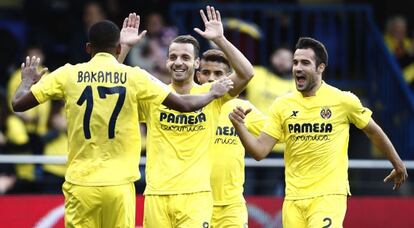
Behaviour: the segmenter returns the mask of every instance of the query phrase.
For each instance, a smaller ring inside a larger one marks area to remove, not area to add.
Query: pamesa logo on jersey
[[[320,114],[323,119],[329,119],[332,115],[332,111],[328,108],[330,107],[322,107]]]

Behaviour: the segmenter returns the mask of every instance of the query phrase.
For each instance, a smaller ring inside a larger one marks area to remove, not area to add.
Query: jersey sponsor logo
[[[298,135],[292,135],[288,138],[292,141],[327,141],[330,139],[328,135],[329,134],[305,134],[308,133],[329,133],[333,131],[333,127],[332,124],[328,123],[297,123],[293,124],[288,124],[288,127],[289,133],[300,134]]]
[[[324,134],[319,134],[315,135],[293,135],[289,136],[289,139],[294,142],[299,141],[328,141],[330,139],[328,135]]]
[[[216,135],[233,136],[238,136],[236,131],[234,127],[226,126],[218,126],[216,131]]]
[[[332,111],[328,108],[330,107],[322,107],[320,114],[323,119],[329,119],[332,115]]]
[[[238,145],[238,141],[234,138],[221,137],[214,139],[214,144],[218,144],[233,145]]]
[[[299,124],[301,123],[297,123],[293,124],[288,124],[288,127],[289,133],[328,133],[332,132],[333,128],[332,124],[328,123],[305,123]]]
[[[203,110],[199,110],[192,113],[183,113],[177,114],[165,112],[161,111],[159,119],[160,121],[160,125],[161,129],[166,131],[185,132],[192,132],[201,131],[206,129],[202,123],[206,122],[206,115],[201,111]]]
[[[174,123],[177,124],[196,124],[201,123],[206,121],[206,117],[204,113],[192,114],[183,114],[183,113],[176,115],[172,113],[170,113],[160,112],[160,122]]]
[[[125,84],[127,80],[127,73],[125,72],[113,72],[105,71],[107,72],[101,71],[96,72],[92,71],[78,71],[77,83],[91,83],[95,82],[102,83]]]
[[[184,132],[192,132],[205,130],[205,127],[202,125],[183,125],[185,126],[179,125],[172,125],[172,126],[164,124],[161,123],[160,125],[161,129],[167,131]]]

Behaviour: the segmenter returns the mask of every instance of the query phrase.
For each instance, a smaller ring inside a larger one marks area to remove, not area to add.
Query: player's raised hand
[[[244,125],[244,120],[247,114],[251,112],[252,110],[253,109],[249,108],[246,110],[239,106],[237,106],[234,110],[233,108],[233,112],[229,114],[229,118],[233,125],[236,127],[236,125]]]
[[[126,45],[130,47],[134,46],[136,44],[144,37],[147,32],[146,30],[145,30],[140,33],[139,32],[140,20],[140,16],[135,13],[130,13],[128,17],[125,18],[123,24],[120,35],[120,41],[121,45]]]
[[[224,36],[224,32],[223,27],[221,20],[220,12],[213,7],[207,6],[206,9],[207,17],[202,9],[201,11],[200,9],[200,14],[205,26],[205,31],[203,31],[198,28],[194,28],[194,32],[195,31],[202,36],[207,39],[213,41]]]
[[[37,83],[40,79],[48,70],[48,68],[44,68],[38,72],[38,68],[40,63],[40,58],[39,58],[35,56],[29,57],[31,56],[27,56],[25,62],[21,64],[22,71],[21,72],[22,81],[27,81],[33,84]]]
[[[398,168],[394,168],[391,172],[384,180],[384,182],[389,182],[387,181],[393,180],[394,182],[393,190],[395,190],[399,189],[401,185],[405,182],[408,177],[407,171],[405,166],[403,164],[402,166]]]
[[[233,88],[233,82],[230,78],[226,77],[224,77],[218,80],[213,83],[210,90],[216,98],[220,97],[227,93],[227,92]]]

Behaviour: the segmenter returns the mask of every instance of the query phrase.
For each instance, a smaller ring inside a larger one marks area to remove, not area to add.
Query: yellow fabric
[[[118,63],[114,56],[106,53],[97,53],[89,62],[75,65],[68,64],[45,76],[36,84],[32,86],[31,90],[37,100],[42,103],[50,99],[63,99],[65,103],[65,109],[68,125],[68,136],[69,150],[66,176],[66,180],[73,184],[88,186],[118,185],[132,182],[140,178],[138,167],[141,143],[138,121],[138,102],[143,101],[153,102],[158,105],[165,99],[170,90],[146,72],[138,67],[134,68]]]
[[[252,111],[246,116],[245,123],[250,132],[258,136],[267,119],[264,114],[254,107],[250,102],[239,99],[233,99],[224,104],[221,111],[215,136],[213,145],[210,150],[212,165],[211,183],[214,202],[214,205],[227,205],[235,203],[244,203],[245,201],[243,195],[243,186],[245,177],[244,172],[244,164],[245,150],[228,116],[237,106],[242,106],[245,110],[252,107]]]
[[[254,66],[255,75],[249,83],[246,88],[247,94],[247,99],[256,107],[265,114],[268,115],[270,114],[269,109],[274,100],[279,97],[291,92],[296,91],[294,79],[285,79],[278,76],[273,73],[266,68],[261,66]],[[285,149],[284,139],[281,138],[279,142],[275,146],[272,151],[278,153],[282,153]]]
[[[68,182],[64,182],[62,189],[65,197],[65,227],[92,227],[111,228],[116,227],[135,228],[135,220],[136,196],[135,187],[133,183],[121,185],[96,187],[73,185]]]
[[[6,121],[7,131],[5,135],[7,139],[7,140],[16,145],[23,145],[29,143],[29,138],[25,128],[24,124],[21,119],[16,116],[12,115],[10,115],[7,119]],[[15,165],[16,169],[16,173],[18,178],[26,180],[32,181],[35,179],[35,175],[34,171],[35,167],[33,164],[17,164]],[[21,153],[27,154],[30,152],[28,151],[24,152]]]
[[[210,192],[198,192],[194,193],[171,195],[149,195],[145,196],[144,207],[144,217],[143,226],[150,228],[173,227],[194,228],[192,227],[206,228],[210,227],[210,223],[213,209],[212,204],[212,197]]]
[[[51,106],[51,102],[46,102],[44,103],[24,112],[28,119],[34,120],[26,123],[25,124],[28,133],[32,133],[40,135],[47,133],[47,123],[50,110]],[[11,107],[12,99],[17,89],[21,82],[21,70],[19,69],[14,72],[9,80],[7,89],[8,93],[8,103]]]
[[[284,155],[285,162],[286,192],[286,199],[292,200],[309,198],[329,194],[350,194],[347,171],[348,165],[348,158],[347,153],[349,137],[349,128],[351,123],[361,129],[367,125],[371,117],[372,112],[361,104],[359,99],[351,93],[341,91],[323,82],[322,86],[318,89],[315,96],[304,97],[298,92],[293,93],[276,100],[271,107],[270,121],[266,124],[264,132],[277,139],[283,135],[286,140],[286,149]]]
[[[345,216],[347,205],[347,195],[328,195],[308,199],[298,200],[285,200],[283,204],[282,215],[283,227],[308,228],[319,228],[323,227],[336,228],[342,228],[343,221]]]
[[[247,208],[245,203],[234,203],[236,204],[232,204],[223,206],[214,206],[213,209],[213,213],[212,220],[210,228],[233,227],[247,228],[248,226],[248,213]]]
[[[61,132],[58,137],[45,145],[44,151],[44,155],[62,155],[67,156],[68,152],[68,140],[67,136],[65,132]],[[49,172],[58,176],[64,177],[66,170],[66,165],[61,165],[45,164],[44,166],[43,164],[43,169]]]
[[[286,94],[290,92],[296,91],[295,83],[293,79],[284,79],[274,74],[268,70],[264,67],[259,66],[255,66],[254,69],[255,75],[252,79],[248,84],[246,88],[247,95],[247,99],[256,107],[261,111],[267,115],[269,114],[269,108],[276,98]]]
[[[148,130],[147,135],[146,187],[144,195],[163,195],[189,193],[205,191],[211,191],[210,180],[211,164],[209,160],[208,151],[210,145],[214,137],[221,106],[231,98],[228,94],[218,99],[213,100],[210,104],[197,111],[188,113],[181,113],[177,111],[169,109],[162,105],[158,106],[147,102],[142,102],[142,108],[145,112],[145,117]],[[211,84],[198,85],[194,84],[189,94],[199,94],[209,92]]]

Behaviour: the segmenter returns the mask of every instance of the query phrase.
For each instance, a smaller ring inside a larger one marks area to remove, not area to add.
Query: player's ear
[[[201,79],[201,73],[198,69],[196,72],[196,77],[198,82],[202,82],[200,81]]]
[[[198,69],[200,65],[200,59],[201,58],[197,57],[196,57],[195,62],[194,66],[195,64],[195,69]]]
[[[87,42],[85,46],[85,49],[88,54],[92,55],[92,46],[90,42]]]
[[[319,64],[319,65],[317,69],[317,71],[320,75],[321,74],[324,72],[326,65],[323,63]]]

